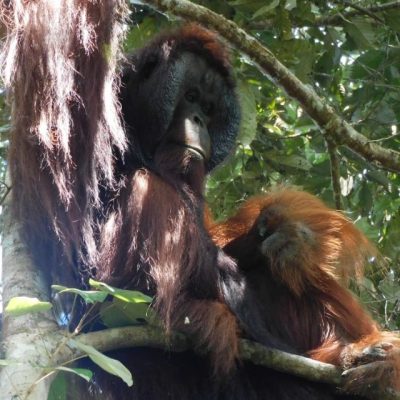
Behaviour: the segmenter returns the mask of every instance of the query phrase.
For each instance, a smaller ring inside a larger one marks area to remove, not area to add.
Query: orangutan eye
[[[200,97],[200,93],[199,89],[195,88],[190,88],[185,94],[185,99],[191,103],[194,103],[198,101]]]

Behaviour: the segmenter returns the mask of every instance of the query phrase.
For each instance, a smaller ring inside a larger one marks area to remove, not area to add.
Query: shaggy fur
[[[288,346],[299,354],[306,354],[315,359],[337,365],[346,369],[354,367],[366,362],[377,361],[372,367],[356,369],[348,373],[347,388],[354,393],[368,394],[372,387],[378,387],[382,390],[389,386],[400,389],[400,338],[395,334],[383,332],[345,286],[350,276],[360,276],[368,257],[376,256],[376,250],[362,233],[355,228],[354,224],[340,213],[328,208],[319,199],[307,193],[286,189],[266,196],[253,198],[245,203],[235,216],[227,221],[215,224],[208,220],[209,230],[215,242],[237,261],[245,281],[245,294],[238,296],[237,287],[231,288],[228,281],[225,290],[225,299],[242,321],[248,335],[259,342],[284,348]],[[270,343],[271,336],[280,339],[282,343]]]
[[[203,226],[203,187],[206,172],[225,158],[231,149],[238,130],[240,114],[226,51],[214,34],[196,26],[188,26],[174,33],[162,36],[133,56],[123,72],[123,88],[120,95],[126,127],[122,129],[116,95],[118,79],[114,68],[126,9],[122,1],[33,1],[2,3],[2,13],[10,31],[2,55],[2,71],[13,97],[13,128],[10,164],[13,187],[14,216],[22,223],[22,233],[37,264],[51,273],[51,281],[70,286],[86,287],[88,278],[93,277],[120,287],[138,289],[155,296],[155,305],[167,329],[181,328],[193,335],[195,344],[209,350],[215,370],[225,374],[233,367],[237,349],[237,326],[235,317],[221,301],[219,292],[218,269],[234,274],[235,264],[214,245]],[[187,67],[181,57],[187,51],[204,59],[218,76],[214,83],[219,89],[214,102],[219,112],[214,114],[208,126],[211,143],[211,155],[207,163],[197,160],[190,151],[173,145],[168,140],[178,101],[187,85]],[[71,304],[66,303],[64,313],[75,322]]]
[[[17,0],[10,2],[1,2],[0,14],[9,31],[0,58],[2,76],[13,97],[13,131],[9,158],[11,176],[13,183],[13,204],[15,216],[24,224],[23,235],[28,243],[37,264],[52,271],[54,280],[72,284],[88,274],[88,269],[97,262],[98,251],[95,239],[98,231],[98,217],[101,206],[99,199],[99,187],[113,188],[116,184],[113,163],[114,153],[125,151],[127,141],[120,122],[116,91],[118,81],[115,69],[123,23],[127,13],[124,0],[83,1],[79,0],[53,1],[42,0],[32,1]],[[76,275],[78,264],[81,271]]]

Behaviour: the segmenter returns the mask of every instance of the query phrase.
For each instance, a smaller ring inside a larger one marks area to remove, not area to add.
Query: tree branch
[[[162,12],[167,12],[186,19],[196,21],[214,29],[241,52],[249,57],[254,63],[258,65],[261,71],[267,74],[272,81],[283,88],[287,94],[299,102],[302,107],[320,128],[326,139],[331,141],[337,145],[343,145],[347,146],[368,160],[388,170],[400,172],[400,153],[393,150],[387,149],[372,142],[366,137],[357,131],[337,114],[335,110],[319,97],[313,88],[304,84],[265,47],[253,37],[240,28],[234,23],[204,7],[192,3],[186,0],[147,0],[146,3],[155,7]]]
[[[336,209],[343,210],[342,198],[341,198],[340,175],[340,159],[339,161],[337,146],[330,141],[326,141],[329,154],[330,158],[331,172],[332,188],[333,190]]]
[[[344,378],[340,368],[305,357],[287,353],[279,350],[269,348],[248,340],[240,339],[240,359],[245,361],[309,380],[330,384],[339,389],[344,387]],[[143,326],[115,328],[79,335],[74,338],[86,345],[90,345],[102,352],[118,349],[138,347],[149,347],[168,350],[174,352],[179,352],[192,349],[191,343],[188,338],[181,334],[173,334],[166,336],[164,330],[148,325]],[[60,364],[86,355],[72,344],[65,347],[58,358]],[[400,393],[386,392],[378,395],[380,400],[400,400]],[[373,393],[370,397],[376,399],[377,393]]]
[[[7,365],[0,370],[0,396],[1,400],[24,399],[40,400],[46,399],[51,380],[45,380],[36,385],[31,385],[41,377],[43,369],[39,366],[48,364],[53,350],[60,340],[53,335],[59,329],[50,312],[44,313],[28,314],[17,318],[10,316],[5,312],[3,316],[2,333],[2,344],[4,348],[4,355],[7,360],[14,360],[11,364]],[[25,247],[20,241],[18,231],[20,226],[10,220],[10,196],[8,196],[5,203],[4,215],[3,264],[3,305],[7,304],[11,298],[21,296],[35,297],[45,301],[48,290],[42,275],[33,265]]]
[[[374,12],[369,9],[353,3],[351,1],[345,0],[334,0],[334,4],[335,3],[339,5],[344,5],[348,7],[353,9],[361,15],[366,15],[375,20],[381,23],[385,23],[383,19],[375,15]]]
[[[380,13],[396,9],[400,9],[400,1],[394,1],[373,6],[367,7],[360,7],[347,1],[344,4],[354,8],[353,10],[341,13],[336,14],[326,17],[322,17],[316,18],[315,25],[319,26],[323,26],[332,25],[330,26],[342,25],[344,21],[353,17],[365,14],[375,19],[379,18],[379,22],[384,22],[384,20],[377,16],[373,13]],[[338,0],[337,4],[341,4]]]
[[[331,384],[337,386],[342,384],[342,371],[335,366],[317,361],[304,357],[269,348],[248,340],[240,339],[240,359],[243,361],[249,361],[257,365],[268,367],[283,372],[304,378],[309,380]],[[90,345],[102,352],[119,349],[138,347],[149,347],[161,349],[167,349],[168,351],[179,352],[192,349],[189,339],[181,334],[173,334],[167,337],[162,329],[148,325],[146,326],[115,328],[79,335],[75,339],[86,345]],[[70,359],[78,358],[84,355],[81,351],[72,345],[66,349],[59,361],[66,362]]]
[[[291,23],[296,27],[302,27],[315,26],[319,27],[330,26],[341,26],[353,18],[362,15],[367,15],[381,23],[385,22],[382,18],[374,14],[392,10],[400,9],[400,0],[368,7],[358,7],[358,9],[354,9],[346,12],[337,13],[326,16],[317,16],[313,22],[305,21],[303,23],[299,23],[295,20]],[[273,29],[275,25],[273,21],[269,20],[265,20],[263,21],[255,21],[251,22],[247,25],[249,29],[261,30],[264,29]],[[350,7],[356,8],[357,6],[349,2],[343,3],[337,0],[336,4],[344,4]]]

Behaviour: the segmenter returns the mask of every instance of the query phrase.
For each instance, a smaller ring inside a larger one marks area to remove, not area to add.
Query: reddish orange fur
[[[233,145],[239,125],[239,107],[227,51],[215,34],[193,24],[157,37],[148,45],[131,56],[133,65],[126,65],[121,77],[117,74],[116,61],[128,7],[123,0],[61,2],[63,6],[57,7],[48,2],[18,0],[13,2],[0,2],[0,15],[6,16],[10,33],[0,54],[0,64],[8,89],[13,95],[13,131],[9,162],[13,184],[13,206],[15,218],[21,222],[22,235],[39,267],[46,271],[49,282],[66,284],[71,287],[87,287],[90,277],[121,287],[140,290],[155,297],[155,307],[168,330],[182,327],[187,316],[190,324],[183,327],[196,335],[196,344],[205,346],[215,359],[214,369],[224,372],[232,368],[237,350],[236,320],[219,298],[218,268],[228,268],[233,262],[216,248],[202,225],[203,191],[206,170],[223,159]],[[191,52],[216,70],[223,94],[213,100],[224,118],[212,118],[219,132],[210,127],[208,134],[216,139],[209,160],[200,161],[189,152],[165,140],[176,117],[172,105],[176,106],[186,86],[183,60],[179,75],[172,66],[184,52]],[[181,86],[179,90],[166,85],[156,101],[158,107],[149,106],[151,116],[135,114],[136,104],[143,104],[168,79]],[[81,312],[74,301],[65,301],[64,315],[74,326]],[[151,89],[142,89],[138,82],[148,79],[146,66],[153,65]],[[103,57],[106,44],[109,57]]]
[[[318,199],[310,194],[290,189],[273,192],[269,195],[256,197],[247,201],[231,219],[220,223],[213,223],[208,213],[205,217],[206,224],[215,243],[224,248],[233,257],[237,256],[233,250],[235,242],[254,236],[255,227],[261,222],[270,235],[279,231],[288,238],[288,245],[297,244],[295,257],[289,253],[289,260],[279,259],[285,255],[283,248],[264,264],[278,284],[283,284],[289,291],[281,294],[287,297],[278,304],[271,304],[271,308],[284,307],[275,311],[277,316],[265,316],[265,324],[290,324],[291,332],[289,339],[291,345],[318,360],[335,364],[347,369],[375,360],[374,356],[368,357],[368,349],[384,348],[384,359],[378,361],[367,368],[363,366],[349,371],[347,382],[349,391],[360,393],[371,383],[384,387],[389,384],[400,390],[400,338],[394,334],[382,331],[345,285],[350,276],[361,276],[367,256],[377,256],[376,249],[348,218],[341,213],[328,208]],[[242,265],[239,256],[239,266],[246,272],[246,255]],[[299,235],[300,228],[310,233],[308,237]],[[256,298],[265,301],[262,293],[256,293]],[[317,308],[311,308],[308,304],[319,304]],[[237,246],[239,254],[242,248]],[[316,329],[312,324],[319,325]]]
[[[180,33],[180,40],[187,43],[191,40],[195,41],[199,41],[202,43],[203,47],[210,55],[214,63],[223,66],[228,70],[230,69],[229,58],[230,60],[229,54],[226,48],[222,46],[220,41],[215,33],[211,31],[205,29],[197,24],[191,23],[183,27]]]
[[[315,234],[318,239],[318,247],[313,250],[313,256],[308,265],[309,273],[317,273],[321,270],[331,276],[341,279],[356,275],[361,276],[366,255],[377,255],[374,247],[362,233],[356,228],[352,222],[341,213],[328,208],[317,198],[308,193],[288,189],[280,191],[273,192],[267,196],[260,196],[254,197],[247,201],[232,218],[222,223],[214,224],[208,219],[209,230],[215,242],[222,247],[238,236],[247,233],[262,210],[266,208],[277,207],[281,209],[285,218],[293,223],[298,222],[306,224]],[[282,221],[278,219],[272,223],[277,225]]]
[[[238,355],[238,346],[239,330],[236,318],[225,304],[214,301],[200,300],[197,301],[193,300],[191,302],[182,305],[182,313],[186,314],[190,324],[186,325],[181,325],[180,329],[188,333],[195,338],[196,345],[201,351],[205,349],[209,352],[211,359],[215,376],[227,376],[232,370]]]

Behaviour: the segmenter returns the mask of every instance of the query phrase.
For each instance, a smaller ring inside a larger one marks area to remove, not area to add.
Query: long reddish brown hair
[[[113,161],[116,152],[125,152],[126,138],[121,125],[116,90],[118,83],[116,64],[120,56],[119,43],[123,33],[123,24],[128,10],[124,0],[87,1],[83,0],[50,1],[40,0],[30,1],[0,2],[0,14],[7,29],[7,35],[0,55],[1,75],[12,99],[12,137],[9,158],[9,167],[13,184],[13,208],[15,216],[23,223],[24,238],[29,241],[37,262],[48,269],[48,253],[52,247],[48,240],[59,242],[64,258],[52,260],[60,269],[79,260],[84,260],[81,265],[90,265],[96,262],[97,249],[95,241],[100,187],[114,188],[118,183],[115,179]]]

